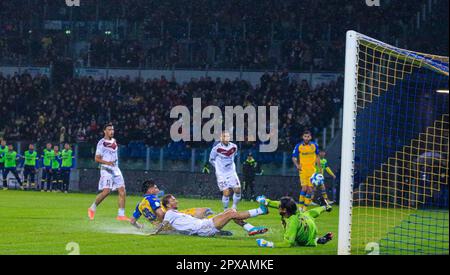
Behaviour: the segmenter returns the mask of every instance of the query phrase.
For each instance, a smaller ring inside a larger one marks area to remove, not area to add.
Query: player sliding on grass
[[[323,236],[324,237],[317,238],[317,228],[314,220],[324,211],[330,212],[332,208],[329,206],[323,206],[315,208],[305,212],[299,211],[297,204],[291,197],[282,197],[280,201],[272,201],[260,195],[257,199],[261,206],[266,206],[279,209],[279,213],[282,218],[282,223],[285,230],[283,242],[275,243],[261,239],[257,239],[257,245],[261,247],[282,247],[305,246],[315,247],[318,244],[325,244],[333,239],[333,233],[330,232]]]
[[[161,204],[160,200],[157,195],[160,191],[157,185],[154,180],[150,179],[143,182],[142,187],[142,191],[144,195],[143,199],[138,203],[132,217],[131,216],[130,222],[132,225],[140,229],[143,228],[143,224],[137,222],[140,217],[144,216],[145,219],[154,224],[157,224],[163,221],[166,210]],[[212,210],[208,208],[192,208],[184,210],[180,211],[181,212],[192,216],[198,218],[205,218],[213,214]]]
[[[268,210],[266,206],[262,205],[259,208],[241,212],[238,212],[234,209],[229,209],[209,219],[202,219],[196,218],[178,211],[178,201],[173,195],[169,194],[163,197],[162,204],[167,210],[163,222],[153,234],[157,234],[165,227],[169,225],[177,232],[188,235],[195,235],[207,237],[213,236],[219,234],[222,228],[232,220],[245,229],[251,235],[262,234],[267,232],[267,228],[261,227],[255,227],[244,221],[244,220],[249,218],[267,214]]]
[[[100,164],[100,177],[98,190],[102,191],[97,196],[95,201],[88,210],[88,216],[90,220],[94,219],[97,206],[113,191],[118,190],[119,197],[118,201],[119,207],[117,220],[126,221],[130,221],[125,215],[125,199],[126,195],[124,179],[118,165],[118,146],[115,139],[113,138],[114,134],[114,129],[113,124],[109,123],[104,126],[104,137],[98,142],[95,155],[95,161]]]

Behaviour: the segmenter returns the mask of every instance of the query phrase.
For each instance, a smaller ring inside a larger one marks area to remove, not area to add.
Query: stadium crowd
[[[0,62],[28,62],[38,65],[47,65],[61,56],[68,56],[80,65],[89,66],[132,67],[142,66],[165,67],[192,67],[261,69],[288,68],[292,70],[333,70],[342,69],[346,30],[357,27],[358,31],[390,43],[413,50],[446,55],[448,51],[448,43],[430,43],[433,37],[448,37],[448,24],[440,22],[448,9],[448,1],[432,1],[431,11],[422,15],[421,24],[417,26],[417,12],[423,12],[423,1],[418,0],[400,1],[386,1],[379,7],[368,7],[363,0],[342,1],[338,0],[291,0],[279,1],[263,0],[259,1],[239,0],[171,0],[160,2],[137,0],[110,0],[84,1],[79,9],[65,8],[63,1],[37,0],[0,1]],[[46,23],[69,19],[83,24],[70,23],[56,28],[44,27]],[[112,33],[105,34],[106,29]],[[72,30],[67,34],[66,29]]]
[[[169,119],[171,107],[182,104],[192,108],[193,97],[202,98],[202,106],[215,105],[220,107],[241,105],[268,106],[275,105],[279,106],[279,147],[290,150],[303,130],[314,126],[313,131],[317,133],[335,115],[341,105],[342,89],[342,79],[337,83],[312,88],[306,80],[298,82],[289,78],[289,71],[262,74],[260,84],[253,86],[245,80],[215,79],[207,78],[193,79],[186,83],[180,83],[173,79],[167,79],[163,76],[155,79],[132,79],[125,77],[96,80],[86,77],[69,79],[57,87],[51,88],[49,80],[46,76],[31,77],[27,74],[8,76],[0,75],[0,125],[0,129],[4,129],[4,137],[9,140],[20,140],[44,143],[48,141],[77,143],[82,142],[95,143],[101,133],[101,124],[110,121],[116,125],[118,138],[123,144],[132,141],[143,141],[146,145],[163,146],[170,143],[170,136],[168,132],[174,120]]]

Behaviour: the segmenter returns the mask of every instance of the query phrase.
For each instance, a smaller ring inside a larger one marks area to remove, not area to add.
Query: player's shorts
[[[312,170],[302,170],[299,175],[300,181],[301,186],[304,187],[314,187],[312,183],[310,181],[311,176],[315,173],[315,169],[310,169]]]
[[[241,187],[239,179],[236,173],[232,174],[224,176],[217,176],[217,184],[221,192],[222,191],[230,188],[234,189],[235,188],[239,188]]]
[[[100,178],[98,188],[100,191],[107,188],[112,190],[113,191],[114,191],[122,187],[125,187],[124,179],[120,170],[115,174],[104,170],[100,170]]]
[[[202,225],[194,232],[194,235],[202,236],[204,237],[208,237],[213,236],[220,232],[214,225],[214,223],[212,219],[205,219],[202,221]]]

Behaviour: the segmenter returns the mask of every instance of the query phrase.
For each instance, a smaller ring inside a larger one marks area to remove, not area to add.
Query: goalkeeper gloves
[[[268,247],[272,248],[274,247],[274,243],[272,242],[267,241],[263,239],[257,239],[256,241],[258,246],[261,247]]]
[[[259,204],[267,206],[265,205],[267,205],[267,201],[265,196],[263,195],[259,196],[256,198],[256,200]]]

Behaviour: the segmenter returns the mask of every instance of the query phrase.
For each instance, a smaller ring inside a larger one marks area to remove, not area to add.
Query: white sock
[[[233,196],[233,208],[235,209],[237,208],[237,204],[238,204],[241,198],[241,194],[234,193]]]
[[[97,207],[96,203],[94,202],[91,206],[90,208],[94,211],[96,211],[96,207]]]
[[[247,232],[251,230],[254,226],[248,223],[246,223],[243,227]]]
[[[263,212],[261,208],[256,208],[258,209],[254,209],[248,210],[248,211],[250,215],[250,217],[255,217],[260,215],[264,213]]]
[[[222,201],[224,209],[227,209],[229,204],[229,197],[225,196],[222,196]]]
[[[118,216],[125,216],[125,209],[123,208],[119,208],[118,211]]]

